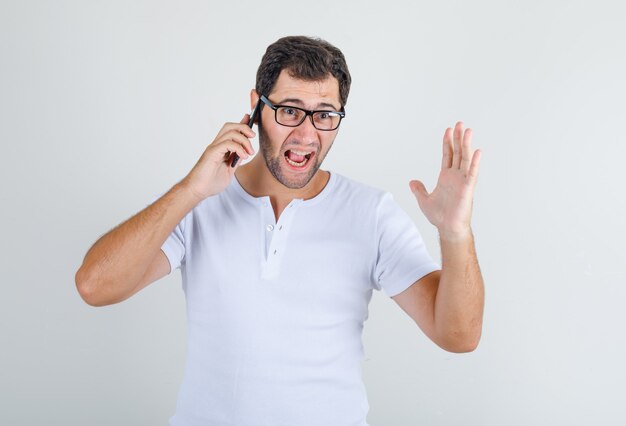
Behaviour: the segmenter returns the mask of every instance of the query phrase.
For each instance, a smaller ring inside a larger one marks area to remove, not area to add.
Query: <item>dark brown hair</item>
[[[339,94],[342,107],[346,105],[351,83],[351,77],[343,54],[339,49],[322,39],[303,36],[287,36],[276,41],[267,48],[257,72],[256,81],[256,90],[258,94],[269,96],[282,70],[287,70],[292,77],[309,81],[315,81],[324,80],[330,75],[336,78],[339,83]]]

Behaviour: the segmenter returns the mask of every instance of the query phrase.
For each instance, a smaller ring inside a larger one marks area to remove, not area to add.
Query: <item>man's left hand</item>
[[[410,187],[416,198],[420,208],[428,220],[437,228],[442,239],[454,240],[463,239],[471,235],[471,217],[474,191],[478,175],[481,150],[472,150],[471,144],[472,134],[472,129],[464,130],[462,122],[457,122],[454,129],[446,129],[443,140],[443,152],[442,165],[437,184],[434,190],[429,194],[421,181],[417,180],[410,181]]]

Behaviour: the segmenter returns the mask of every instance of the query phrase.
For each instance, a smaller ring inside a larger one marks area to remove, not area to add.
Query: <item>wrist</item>
[[[457,229],[446,229],[438,228],[439,237],[442,242],[461,242],[473,239],[473,234],[470,226]]]
[[[204,199],[200,194],[196,193],[191,185],[186,181],[188,180],[184,179],[176,184],[173,189],[178,192],[184,197],[186,201],[190,203],[194,206],[199,203]]]

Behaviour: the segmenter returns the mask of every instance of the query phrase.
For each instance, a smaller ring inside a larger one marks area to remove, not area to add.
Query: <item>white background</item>
[[[376,292],[366,326],[364,374],[371,406],[369,421],[373,425],[625,425],[625,262],[626,28],[623,2],[541,1],[318,2],[84,1],[2,1],[0,8],[0,259],[2,276],[0,298],[0,423],[10,425],[164,425],[173,412],[184,365],[186,337],[184,303],[178,271],[119,305],[95,309],[83,303],[74,288],[74,274],[88,248],[99,236],[143,207],[185,175],[225,121],[238,121],[249,109],[249,95],[264,48],[282,35],[319,35],[344,50],[353,78],[346,118],[324,167],[391,192],[417,223],[433,255],[438,259],[436,232],[423,217],[408,189],[408,180],[419,177],[431,189],[437,179],[443,130],[460,119],[474,129],[474,141],[484,152],[472,223],[486,286],[486,307],[483,340],[474,354],[448,354],[431,343],[389,297]]]

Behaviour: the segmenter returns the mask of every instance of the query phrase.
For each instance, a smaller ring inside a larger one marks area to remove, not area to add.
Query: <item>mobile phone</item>
[[[257,116],[260,109],[261,101],[262,103],[261,99],[259,99],[255,107],[252,111],[250,115],[249,123],[248,124],[250,128],[252,128]],[[235,167],[240,158],[235,152],[231,163],[231,167]]]

